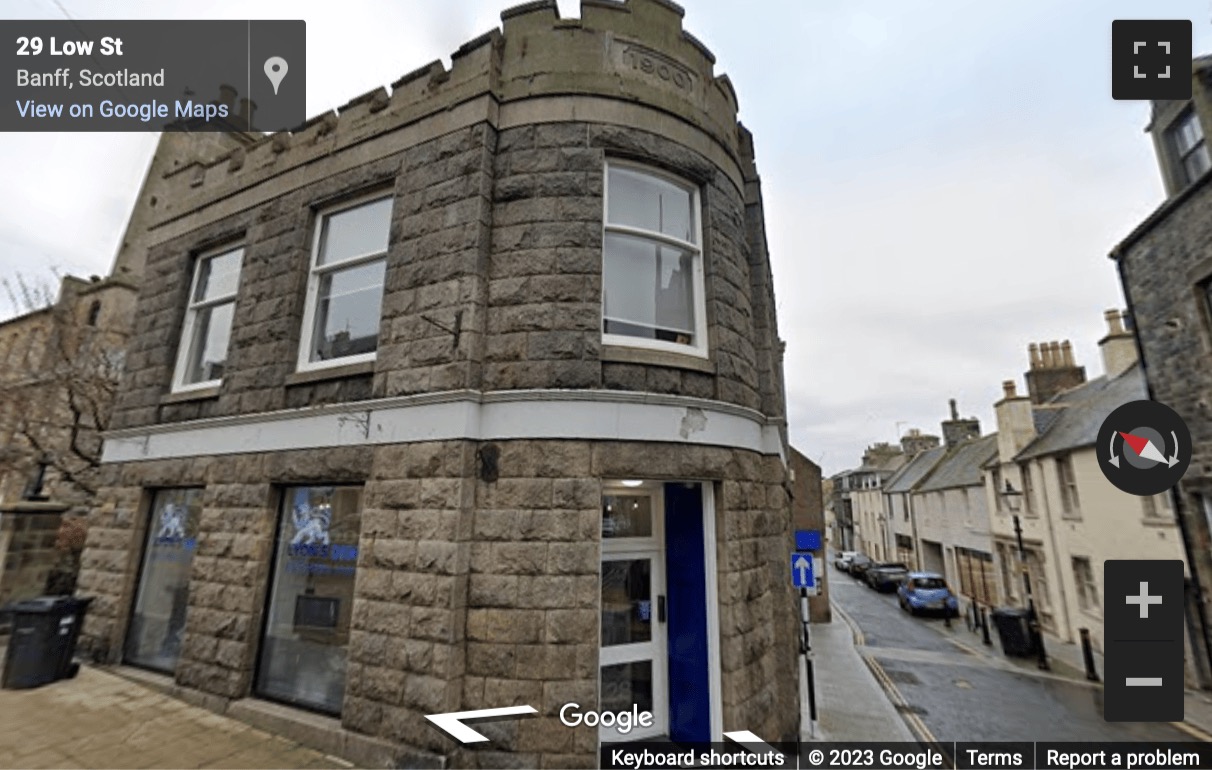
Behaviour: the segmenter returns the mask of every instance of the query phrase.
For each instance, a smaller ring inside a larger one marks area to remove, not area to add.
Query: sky
[[[786,342],[785,372],[791,440],[829,475],[858,465],[864,448],[916,428],[937,434],[952,397],[990,433],[1003,379],[1022,379],[1030,342],[1069,339],[1091,378],[1103,373],[1096,342],[1105,333],[1104,310],[1124,305],[1110,249],[1163,200],[1163,189],[1146,126],[1148,104],[1110,99],[1110,35],[1112,19],[1181,18],[1193,20],[1195,54],[1212,51],[1211,1],[1017,0],[1013,3],[876,0],[754,0],[686,0],[684,26],[711,49],[738,92],[741,121],[754,133],[782,337]],[[498,24],[509,0],[356,0],[165,3],[154,0],[6,0],[1,14],[12,19],[303,18],[307,23],[309,115],[322,113],[437,58]],[[156,140],[153,134],[4,134],[0,143],[0,278],[107,274]],[[579,16],[577,0],[559,0],[562,17]],[[15,311],[0,297],[0,318]]]

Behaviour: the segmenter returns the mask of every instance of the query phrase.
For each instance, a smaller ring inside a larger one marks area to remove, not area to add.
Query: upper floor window
[[[1182,184],[1189,185],[1205,173],[1212,165],[1198,117],[1193,110],[1188,110],[1168,131],[1174,149]]]
[[[670,176],[630,165],[609,162],[606,172],[603,272],[603,342],[702,355],[707,355],[703,267],[698,189]]]
[[[184,390],[215,385],[222,381],[230,338],[236,297],[243,256],[243,246],[202,255],[196,260],[179,350],[173,390]]]
[[[1034,515],[1034,484],[1031,467],[1027,462],[1020,465],[1020,470],[1023,486],[1023,509],[1025,514],[1030,515]]]
[[[298,368],[302,370],[373,360],[377,351],[392,203],[390,196],[363,200],[321,214],[316,228]]]
[[[1067,514],[1076,514],[1080,508],[1080,503],[1077,484],[1071,455],[1062,455],[1055,460],[1063,512]]]
[[[1098,586],[1090,558],[1074,556],[1071,561],[1077,595],[1080,607],[1084,610],[1098,613],[1101,607]]]

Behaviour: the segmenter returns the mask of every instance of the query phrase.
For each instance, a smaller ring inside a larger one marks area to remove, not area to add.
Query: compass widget
[[[1140,496],[1149,496],[1166,491],[1181,479],[1190,461],[1191,440],[1189,430],[1181,418],[1169,407],[1152,400],[1141,400],[1128,403],[1111,412],[1100,428],[1096,445],[1100,468],[1111,483],[1123,491]]]

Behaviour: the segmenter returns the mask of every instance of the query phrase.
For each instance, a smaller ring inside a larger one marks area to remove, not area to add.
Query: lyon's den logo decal
[[[158,539],[167,540],[179,540],[185,538],[185,519],[187,514],[185,509],[175,504],[170,503],[165,506],[161,512],[159,522]]]
[[[332,517],[331,505],[325,503],[313,507],[306,504],[297,504],[293,511],[293,521],[295,528],[295,534],[291,542],[291,546],[304,545],[326,545],[330,543],[329,533]]]

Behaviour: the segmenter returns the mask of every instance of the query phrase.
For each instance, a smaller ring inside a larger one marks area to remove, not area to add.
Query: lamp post
[[[1050,670],[1038,617],[1034,603],[1030,576],[1022,534],[1021,522],[1018,513],[1023,493],[1014,489],[1010,481],[1006,479],[1004,489],[1000,494],[1005,498],[1008,508],[1013,516],[1013,522],[1027,603],[1029,630],[1038,655],[1038,669],[1046,671]]]

